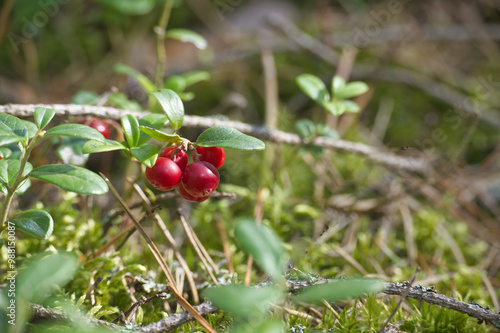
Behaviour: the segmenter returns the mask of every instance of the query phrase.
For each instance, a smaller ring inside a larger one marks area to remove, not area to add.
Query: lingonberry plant
[[[48,238],[53,231],[54,223],[52,216],[46,211],[39,209],[32,209],[18,213],[14,216],[9,216],[14,196],[22,194],[31,186],[30,178],[35,178],[58,186],[66,190],[82,194],[91,194],[98,195],[106,193],[108,189],[106,182],[98,175],[84,168],[78,166],[65,164],[56,164],[42,165],[34,168],[28,160],[33,149],[46,138],[56,136],[62,136],[80,139],[91,139],[97,142],[106,142],[104,136],[94,128],[81,124],[63,124],[45,130],[46,126],[50,123],[55,114],[54,110],[38,107],[34,113],[34,122],[22,120],[14,116],[6,114],[0,114],[0,150],[4,159],[0,160],[0,189],[5,196],[0,209],[0,231],[11,227],[40,238]]]
[[[97,140],[92,140],[86,143],[81,150],[85,153],[92,153],[116,150],[123,150],[132,158],[137,160],[146,166],[145,175],[150,184],[156,189],[162,191],[169,191],[177,188],[181,197],[187,200],[195,202],[205,201],[217,188],[220,177],[217,169],[223,165],[225,157],[225,148],[242,149],[264,149],[265,145],[262,141],[244,134],[233,128],[226,126],[216,126],[206,130],[193,142],[176,134],[183,124],[184,112],[184,106],[178,94],[169,89],[162,89],[152,93],[162,107],[164,114],[150,114],[138,120],[130,114],[124,115],[121,119],[121,123],[125,140],[121,142],[110,140],[101,141]],[[153,142],[147,142],[151,139],[170,145],[159,150]],[[173,133],[168,133],[162,130],[168,122],[173,129]],[[189,164],[187,151],[191,152],[193,163]]]

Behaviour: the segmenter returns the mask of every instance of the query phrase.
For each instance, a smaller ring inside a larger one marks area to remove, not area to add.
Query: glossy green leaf
[[[296,82],[302,91],[312,99],[318,103],[322,103],[326,102],[330,100],[330,96],[328,91],[325,85],[321,79],[314,75],[310,74],[301,74],[296,78]]]
[[[335,75],[332,79],[331,90],[332,88],[332,96],[338,98],[338,92],[342,91],[345,87],[346,86],[346,82],[344,78],[340,76]]]
[[[47,212],[43,210],[35,209],[31,209],[20,213],[13,217],[10,221],[14,223],[17,229],[42,239],[46,239],[52,234],[54,226],[54,222],[52,216]]]
[[[260,150],[265,149],[265,143],[258,139],[247,135],[229,126],[216,126],[206,130],[198,136],[196,143],[197,145],[207,147],[217,146],[218,147],[238,149],[249,150]]]
[[[34,137],[38,131],[38,128],[33,122],[24,120],[23,121],[25,125],[28,130],[28,138],[30,139]]]
[[[48,130],[46,133],[47,136],[64,136],[82,139],[90,140],[94,140],[102,142],[106,142],[104,136],[95,129],[87,125],[79,124],[67,123],[69,124],[64,124],[56,126]]]
[[[2,159],[0,162],[0,182],[5,185],[9,186],[13,185],[20,171],[21,161],[16,159]],[[31,164],[27,162],[24,168],[23,176],[27,176],[31,172],[33,168]]]
[[[252,255],[259,267],[273,278],[278,279],[281,275],[283,273],[285,261],[285,252],[281,241],[274,231],[265,225],[258,225],[251,219],[242,219],[237,224],[235,231],[235,235],[237,242],[242,250],[247,254]]]
[[[140,126],[140,130],[156,140],[163,142],[179,143],[182,141],[179,135],[175,134],[171,134],[165,133],[159,130],[145,126]]]
[[[0,113],[0,146],[7,145],[13,143],[22,142],[26,142],[28,138],[28,129],[25,124],[22,120],[14,116],[4,113]]]
[[[144,117],[143,117],[138,120],[140,126],[145,126],[154,129],[159,130],[163,128],[168,121],[168,119],[165,115],[161,114],[153,113],[154,114],[149,114]],[[143,131],[141,129],[140,133],[140,137],[138,145],[141,145],[148,141],[151,137]]]
[[[182,126],[184,117],[184,107],[181,98],[173,91],[169,89],[161,89],[163,90],[158,90],[152,93],[154,95],[161,105],[168,118],[170,123],[174,130],[178,130]]]
[[[320,284],[305,288],[295,297],[295,301],[308,303],[321,304],[322,300],[327,300],[328,302],[332,302],[360,297],[367,294],[376,293],[382,291],[386,288],[386,283],[380,280],[361,278],[356,279],[339,279],[331,282]]]
[[[138,120],[130,114],[127,114],[121,117],[121,123],[124,133],[126,139],[129,146],[130,147],[136,147],[138,144],[140,136],[140,132]]]
[[[127,148],[122,144],[116,141],[107,139],[105,142],[91,140],[84,144],[82,148],[82,152],[85,154],[96,153],[112,151],[117,150],[123,150]]]
[[[208,298],[218,307],[238,317],[247,317],[264,313],[269,306],[269,302],[275,302],[279,301],[283,294],[278,288],[272,287],[250,287],[237,284],[232,285],[225,285],[218,287],[209,288],[204,292],[204,296]]]
[[[5,159],[9,157],[10,155],[11,157],[12,151],[8,148],[4,147],[0,147],[0,158]]]
[[[77,255],[68,252],[63,254],[51,254],[47,256],[45,253],[36,256],[28,260],[25,269],[19,272],[16,281],[17,286],[16,290],[17,294],[17,298],[25,302],[33,302],[38,303],[42,302],[54,292],[59,286],[63,286],[72,279],[73,275],[76,271],[78,264]]]
[[[72,165],[56,164],[44,165],[31,170],[30,176],[55,185],[67,190],[81,194],[88,194],[99,195],[104,194],[108,191],[108,187],[105,181],[98,175],[91,171],[84,168]]]
[[[356,113],[360,111],[362,109],[356,103],[350,100],[345,100],[341,103],[344,104],[345,108],[345,112]]]
[[[183,42],[189,42],[195,45],[198,49],[202,50],[206,48],[207,47],[207,43],[204,37],[197,33],[193,31],[185,29],[171,29],[167,31],[166,32],[165,36],[171,38],[179,40]]]
[[[120,63],[115,65],[114,64],[113,70],[117,73],[124,74],[130,76],[135,79],[144,90],[149,93],[155,91],[156,87],[152,81],[144,75],[140,73],[131,67],[125,64]]]
[[[150,144],[146,143],[138,147],[131,148],[130,150],[133,156],[140,162],[148,167],[152,167],[155,163],[158,156],[158,151],[156,147]]]
[[[314,123],[311,120],[307,119],[301,119],[296,122],[294,126],[297,133],[302,139],[309,139],[314,137],[316,132],[316,127]]]
[[[334,97],[340,99],[346,99],[361,95],[369,90],[369,86],[366,83],[358,81],[354,81],[356,82],[351,82],[346,85],[343,89],[339,89],[339,90],[335,92]]]
[[[46,127],[50,122],[53,118],[55,114],[55,110],[41,107],[37,107],[34,113],[34,117],[35,123],[38,129],[42,129]]]

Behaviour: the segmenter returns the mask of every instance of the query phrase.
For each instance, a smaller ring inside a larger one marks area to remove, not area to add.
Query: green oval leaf
[[[338,98],[338,92],[339,92],[345,88],[346,84],[346,82],[344,78],[340,76],[335,75],[332,79],[331,90],[332,88],[332,96]]]
[[[42,239],[47,239],[51,235],[53,231],[54,223],[52,216],[47,212],[43,210],[33,209],[19,213],[9,221],[14,223],[17,229]]]
[[[299,136],[304,139],[309,139],[315,136],[316,132],[316,127],[314,123],[311,120],[307,119],[301,119],[296,122],[294,127]]]
[[[12,151],[8,148],[4,147],[0,147],[0,158],[5,159],[9,157],[12,153]]]
[[[140,126],[145,126],[154,129],[159,130],[164,127],[167,122],[168,122],[168,118],[165,115],[153,113],[139,119],[139,122],[138,120]],[[141,145],[148,141],[151,137],[143,131],[140,132],[140,137],[138,145]]]
[[[345,108],[345,112],[356,113],[360,111],[362,109],[356,103],[350,100],[345,100],[341,103],[344,104]]]
[[[19,274],[16,280],[18,295],[16,295],[21,301],[28,302],[34,302],[39,303],[44,301],[55,290],[57,286],[62,286],[70,281],[77,268],[78,262],[76,254],[67,252],[63,254],[51,254],[47,256],[45,253],[36,256],[30,259],[25,268]]]
[[[156,87],[152,81],[144,75],[140,73],[131,67],[125,64],[120,63],[115,65],[114,65],[113,69],[115,73],[124,74],[130,76],[135,79],[144,90],[149,93],[155,91]]]
[[[323,107],[329,112],[336,116],[339,116],[346,112],[346,106],[343,102],[345,101],[330,101],[322,104]]]
[[[173,91],[169,89],[161,89],[163,90],[158,90],[152,93],[156,98],[159,102],[163,108],[165,113],[168,118],[170,123],[174,130],[178,130],[182,126],[184,117],[184,107],[181,98]]]
[[[277,302],[283,295],[280,289],[273,287],[250,287],[238,284],[236,285],[227,285],[209,288],[204,292],[204,296],[208,298],[218,307],[238,317],[244,317],[244,318],[264,313],[269,306],[269,302]]]
[[[369,90],[369,86],[365,83],[360,81],[355,81],[347,84],[343,89],[339,89],[334,95],[335,98],[344,99],[346,99],[361,95]]]
[[[139,124],[136,118],[129,114],[128,114],[121,117],[121,122],[125,137],[130,148],[131,147],[136,147],[138,144],[140,136]]]
[[[380,280],[361,278],[356,279],[340,279],[330,282],[316,285],[303,289],[295,298],[296,301],[300,302],[320,304],[324,300],[331,302],[361,297],[366,294],[375,293],[382,291],[386,288],[386,283]]]
[[[25,124],[22,120],[14,116],[4,113],[0,113],[0,145],[7,145],[13,143],[22,142],[26,142],[28,138],[28,129]]]
[[[72,165],[54,164],[49,165],[44,165],[33,169],[29,176],[58,186],[66,190],[82,194],[90,194],[99,195],[104,194],[108,191],[108,187],[105,181],[99,176],[93,172],[81,167]]]
[[[2,159],[0,162],[0,182],[5,185],[9,186],[13,185],[20,171],[21,161],[16,159]],[[31,171],[33,169],[32,165],[27,161],[24,168],[23,177],[27,176]]]
[[[23,121],[25,125],[28,130],[28,138],[30,139],[34,137],[37,133],[38,131],[38,127],[32,122],[24,120],[21,121]]]
[[[274,231],[265,225],[258,225],[251,219],[242,219],[237,225],[235,229],[235,237],[240,247],[244,252],[253,256],[259,267],[273,278],[278,279],[281,275],[283,273],[285,261],[285,255],[284,248],[281,241]]]
[[[84,144],[82,148],[82,152],[85,154],[104,152],[118,150],[123,150],[127,148],[122,144],[116,141],[107,139],[104,143],[99,141],[91,140]]]
[[[138,147],[131,148],[130,150],[133,156],[140,162],[148,167],[153,167],[155,163],[158,156],[158,151],[156,147],[150,144],[146,143]]]
[[[296,78],[296,82],[302,91],[312,99],[318,103],[322,103],[326,102],[330,100],[330,96],[328,91],[325,85],[321,79],[314,75],[310,74],[301,74]]]
[[[179,40],[183,42],[189,42],[193,44],[199,49],[201,50],[206,49],[207,45],[207,42],[204,37],[197,33],[190,30],[184,29],[171,29],[167,31],[166,32],[165,36],[168,37]]]
[[[95,129],[89,126],[81,124],[74,124],[64,124],[56,126],[50,129],[46,133],[46,135],[51,136],[65,136],[82,139],[90,140],[94,140],[103,142],[107,142],[104,136]]]
[[[53,118],[55,114],[55,110],[41,107],[37,107],[34,113],[34,117],[35,123],[38,129],[42,129],[47,125],[48,125]]]
[[[265,149],[265,143],[258,139],[247,135],[231,127],[223,125],[224,126],[216,126],[208,129],[200,134],[196,142],[197,145],[207,147],[218,146],[216,147],[250,150],[260,150]]]
[[[175,134],[171,134],[165,133],[159,130],[145,126],[140,126],[140,130],[156,140],[163,142],[179,143],[182,141],[179,135]]]

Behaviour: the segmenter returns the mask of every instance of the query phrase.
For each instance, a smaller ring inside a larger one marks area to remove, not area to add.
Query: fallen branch
[[[470,316],[471,317],[478,319],[479,324],[486,323],[490,324],[500,329],[500,313],[496,313],[478,304],[463,302],[453,298],[435,292],[433,288],[423,287],[419,285],[408,288],[408,283],[392,283],[388,284],[387,288],[383,293],[390,295],[402,296],[453,310]],[[134,331],[148,333],[157,333],[169,331],[195,319],[188,312],[184,311],[170,315],[169,317],[142,327],[136,327]],[[49,308],[45,308],[39,305],[31,305],[32,316],[36,320],[59,320],[66,319],[71,320],[70,317],[61,311]],[[287,287],[290,292],[295,293],[306,287],[316,284],[326,283],[330,280],[320,279],[315,284],[308,281],[287,281]],[[202,315],[204,316],[219,311],[216,307],[209,302],[205,302],[193,307]],[[89,323],[93,325],[102,325],[116,329],[124,330],[124,327],[93,318],[88,318]]]
[[[263,140],[279,143],[294,145],[316,145],[324,148],[358,154],[364,156],[373,161],[384,165],[400,169],[426,174],[431,171],[431,167],[426,159],[399,156],[389,152],[381,150],[365,144],[341,140],[335,140],[323,137],[319,137],[311,140],[304,140],[297,135],[277,130],[271,130],[264,127],[247,124],[241,122],[225,120],[214,118],[185,115],[183,126],[197,128],[207,128],[220,125],[225,125],[230,126],[242,132],[256,137]],[[56,115],[65,117],[72,116],[94,116],[98,117],[118,120],[125,114],[130,114],[139,119],[149,114],[149,112],[133,112],[110,107],[67,104],[9,104],[5,105],[0,105],[0,112],[26,118],[32,116],[36,107],[52,108],[56,111]]]

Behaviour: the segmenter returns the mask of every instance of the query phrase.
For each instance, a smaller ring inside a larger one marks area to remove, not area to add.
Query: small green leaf
[[[4,113],[0,113],[0,146],[7,145],[12,143],[23,142],[27,142],[28,136],[28,129],[25,124],[22,120],[14,116]]]
[[[330,102],[323,103],[322,106],[329,112],[336,116],[339,116],[346,112],[346,107],[343,101],[328,101]]]
[[[63,286],[70,281],[77,268],[78,264],[77,255],[68,252],[63,254],[51,254],[47,256],[46,253],[40,254],[30,259],[25,269],[20,272],[16,280],[16,287],[18,293],[17,298],[25,302],[33,302],[38,303],[42,302],[55,291],[57,286]]]
[[[198,49],[202,50],[206,48],[207,47],[207,43],[203,36],[190,30],[184,29],[171,29],[167,31],[166,32],[165,36],[168,37],[179,40],[183,42],[189,42],[195,45]]]
[[[278,288],[272,287],[250,287],[238,284],[234,285],[227,285],[209,288],[204,292],[204,296],[208,298],[218,307],[238,317],[249,317],[258,314],[263,314],[269,306],[269,302],[276,302],[284,295]]]
[[[256,262],[260,267],[264,271],[274,279],[278,279],[281,275],[283,273],[285,261],[285,255],[284,248],[281,241],[274,231],[265,225],[258,225],[251,219],[242,219],[237,225],[235,229],[235,236],[238,243],[244,252],[253,256]]]
[[[130,150],[133,156],[140,162],[148,167],[152,167],[155,163],[158,156],[158,151],[156,147],[150,144],[146,143],[138,147],[131,148]]]
[[[13,185],[20,171],[21,161],[16,159],[2,159],[0,162],[0,182],[5,185],[9,186]],[[24,169],[23,176],[27,176],[33,169],[32,165],[27,161]]]
[[[154,113],[153,113],[141,118],[138,120],[140,126],[144,126],[158,130],[162,129],[168,121],[168,119],[165,115]],[[141,145],[148,141],[151,137],[148,135],[143,131],[140,132],[140,137],[138,145]]]
[[[32,209],[20,213],[13,217],[10,221],[14,223],[17,229],[18,229],[34,236],[42,239],[46,239],[52,234],[54,226],[54,222],[52,216],[47,212],[43,210],[36,209]]]
[[[104,136],[95,129],[89,126],[81,124],[74,124],[70,123],[68,124],[64,124],[56,126],[50,129],[46,133],[46,135],[51,136],[64,136],[82,139],[90,140],[94,140],[102,142],[106,142]]]
[[[165,133],[159,130],[145,126],[140,126],[140,130],[156,140],[163,142],[179,143],[182,141],[179,135],[175,134],[171,134]]]
[[[296,82],[302,91],[312,99],[318,103],[322,103],[326,102],[330,100],[330,96],[326,87],[322,80],[316,76],[311,74],[301,74],[296,78]]]
[[[169,89],[161,89],[163,90],[158,90],[152,93],[156,98],[159,102],[163,108],[169,120],[172,127],[177,130],[182,126],[184,117],[184,107],[181,98],[173,91]]]
[[[99,98],[99,95],[93,92],[84,90],[80,90],[71,98],[72,104],[86,105],[90,105],[96,103]]]
[[[34,117],[35,123],[38,129],[42,129],[50,123],[50,122],[53,118],[55,114],[55,110],[41,107],[37,107],[34,113]]]
[[[197,83],[210,80],[211,76],[209,72],[205,71],[193,71],[184,74],[183,77],[185,79],[185,83],[186,87],[188,87]]]
[[[216,126],[208,129],[199,135],[196,144],[200,146],[209,147],[215,146],[224,148],[228,148],[248,150],[260,150],[265,149],[265,143],[258,139],[247,135],[231,127],[222,125],[224,126]]]
[[[316,125],[316,134],[317,132],[318,136],[327,137],[333,139],[339,139],[340,137],[339,133],[336,131],[328,127],[326,124],[319,123],[317,124]]]
[[[127,148],[122,144],[116,141],[107,139],[104,143],[100,141],[91,140],[84,144],[82,148],[82,152],[85,154],[104,152],[112,151],[117,150],[123,150]]]
[[[30,176],[55,185],[67,190],[81,194],[88,194],[99,195],[104,194],[108,191],[108,187],[105,181],[99,176],[93,172],[84,168],[72,165],[54,164],[50,165],[44,165],[36,168],[31,171]]]
[[[341,103],[344,104],[345,108],[345,112],[356,113],[360,111],[361,110],[359,106],[354,102],[350,100],[345,100]]]
[[[153,92],[156,88],[156,87],[152,81],[148,78],[131,67],[125,64],[120,63],[115,65],[114,65],[113,69],[115,73],[124,74],[130,76],[136,80],[147,93],[149,93]]]
[[[361,95],[369,90],[369,86],[366,83],[358,81],[354,81],[356,82],[351,82],[346,85],[343,89],[339,89],[334,95],[335,98],[342,99],[346,99]]]
[[[185,90],[186,86],[186,82],[184,78],[184,77],[177,75],[171,75],[165,80],[164,87],[166,89],[170,89],[176,92],[177,93],[183,92]]]
[[[107,102],[117,108],[133,111],[142,111],[142,108],[140,104],[136,101],[128,99],[128,97],[124,94],[120,92],[116,92],[109,95],[108,100]]]
[[[4,147],[0,147],[0,158],[5,159],[9,157],[12,153],[12,151],[8,148]]]
[[[28,130],[28,138],[30,139],[34,137],[38,131],[38,127],[32,122],[24,120],[23,121],[25,125]]]
[[[140,136],[139,124],[136,118],[129,114],[125,115],[121,117],[121,122],[125,137],[130,148],[131,147],[136,147],[138,144]]]
[[[320,284],[305,288],[295,298],[296,301],[300,302],[320,304],[324,300],[331,302],[350,299],[360,297],[366,294],[375,293],[382,291],[386,288],[386,283],[382,281],[373,279],[357,278],[359,279],[339,279],[331,282]]]
[[[332,79],[332,83],[331,87],[332,91],[332,96],[336,98],[340,98],[336,95],[338,95],[338,91],[339,92],[345,88],[346,84],[345,80],[343,77],[335,75]]]
[[[315,124],[310,120],[308,119],[301,119],[296,122],[294,127],[299,136],[304,139],[309,139],[315,136],[316,130]]]

